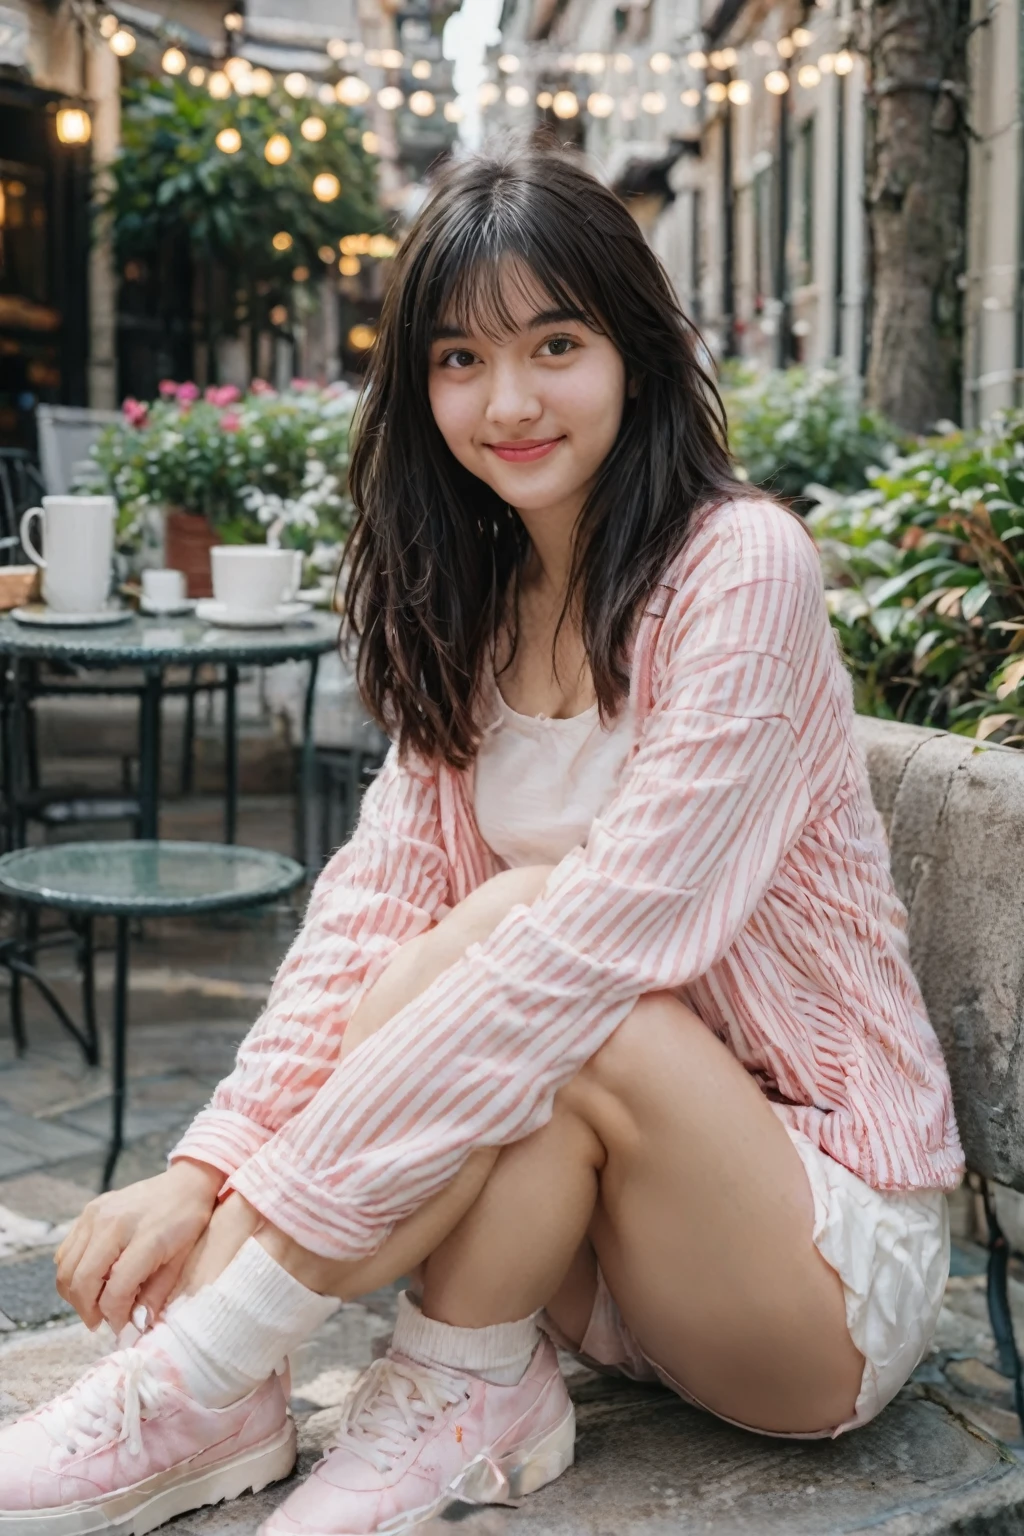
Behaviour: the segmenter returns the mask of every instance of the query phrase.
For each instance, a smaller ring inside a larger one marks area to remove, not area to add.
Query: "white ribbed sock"
[[[302,1285],[267,1253],[255,1238],[249,1238],[216,1281],[190,1296],[177,1299],[150,1335],[174,1361],[191,1396],[209,1408],[220,1408],[246,1395],[281,1366],[290,1350],[306,1340],[341,1304],[338,1298],[321,1296]]]
[[[520,1380],[528,1367],[540,1337],[535,1314],[519,1321],[472,1329],[453,1326],[425,1317],[408,1291],[399,1295],[398,1315],[392,1342],[393,1349],[422,1363],[447,1366],[498,1384],[513,1385]]]

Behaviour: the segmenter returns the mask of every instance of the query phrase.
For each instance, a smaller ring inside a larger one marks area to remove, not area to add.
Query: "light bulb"
[[[544,110],[551,108],[553,101],[553,96],[550,91],[544,90],[537,93],[536,102],[537,106]]]
[[[265,98],[271,94],[274,86],[274,78],[270,71],[262,67],[254,70],[250,76],[253,94]]]
[[[357,276],[361,270],[361,262],[358,256],[342,256],[339,261],[339,270],[342,276],[351,277]]]
[[[728,94],[726,84],[720,81],[712,81],[706,87],[705,93],[708,100],[713,103],[717,104],[726,100]]]
[[[133,33],[120,26],[112,35],[109,40],[109,46],[118,57],[127,57],[134,52],[137,45],[136,39]]]
[[[283,84],[285,91],[295,99],[299,99],[305,95],[308,87],[307,77],[301,71],[292,71],[284,77]]]
[[[206,79],[206,72],[204,68],[195,64],[189,69],[187,78],[190,84],[195,87],[202,86]]]
[[[242,15],[236,11],[231,11],[224,15],[223,21],[224,27],[229,31],[234,32],[238,32],[242,30],[244,25],[244,19]]]
[[[402,105],[404,98],[402,91],[397,87],[389,85],[381,88],[377,93],[377,101],[381,108],[387,111],[394,111]]]
[[[515,73],[520,67],[520,61],[518,57],[512,54],[502,54],[497,61],[499,70],[505,73]]]
[[[790,86],[789,76],[783,71],[779,70],[772,70],[767,73],[764,80],[765,88],[772,94],[781,96],[789,90]]]
[[[372,130],[365,130],[361,136],[361,141],[362,147],[366,153],[374,155],[379,154],[380,143],[378,135]]]
[[[207,81],[207,88],[211,97],[218,100],[227,99],[231,94],[231,82],[223,71],[218,70],[210,74]]]
[[[798,27],[793,30],[791,36],[796,48],[803,48],[809,46],[813,39],[813,33],[808,29],[804,27]]]
[[[303,120],[300,126],[300,132],[305,139],[310,142],[317,142],[323,139],[327,131],[327,126],[324,120],[316,116],[309,116]]]
[[[275,250],[281,252],[289,250],[293,244],[293,238],[291,234],[285,231],[276,232],[272,239],[272,245]]]
[[[318,248],[318,257],[323,263],[328,265],[333,264],[334,258],[334,247],[325,243]]]
[[[392,257],[395,253],[396,243],[392,238],[384,234],[377,234],[369,237],[368,248],[368,254],[374,258],[383,259]]]
[[[302,283],[308,280],[309,276],[309,268],[303,265],[294,268],[292,272],[292,279],[298,283]]]
[[[727,92],[729,101],[735,105],[747,105],[751,99],[751,88],[749,82],[743,79],[734,79],[728,83]]]
[[[373,346],[376,339],[376,332],[373,326],[365,323],[358,323],[351,328],[348,333],[348,343],[354,350],[361,351],[369,350]]]
[[[701,99],[701,91],[691,87],[683,91],[680,96],[680,100],[683,105],[687,107],[692,108],[699,106]]]
[[[282,326],[288,321],[288,311],[286,306],[282,304],[277,304],[270,309],[268,316],[272,324],[276,326]]]
[[[672,59],[666,52],[660,51],[654,53],[649,60],[649,66],[654,73],[659,74],[664,74],[669,72],[672,67]]]
[[[854,59],[852,54],[848,49],[843,49],[836,56],[834,65],[835,73],[840,76],[845,76],[852,72],[854,65]]]
[[[272,165],[282,165],[288,161],[292,152],[292,147],[288,138],[283,133],[277,133],[268,138],[264,150],[265,159]]]
[[[464,110],[462,104],[457,100],[451,100],[446,102],[443,109],[443,113],[445,120],[451,123],[456,124],[462,121],[464,116]]]
[[[410,110],[416,115],[422,117],[429,117],[436,111],[436,101],[434,95],[428,90],[419,90],[412,93],[409,99]]]
[[[687,54],[687,62],[690,67],[696,70],[706,69],[708,62],[708,56],[701,50],[694,50]]]
[[[348,51],[348,45],[346,41],[341,39],[330,39],[326,45],[326,50],[330,58],[335,61],[343,59],[346,55]]]
[[[615,104],[614,99],[608,92],[594,92],[587,98],[587,109],[591,115],[597,118],[607,118],[613,113]]]
[[[92,133],[91,119],[87,111],[80,107],[61,108],[56,114],[55,125],[58,139],[63,143],[73,145],[88,144]]]
[[[177,76],[183,73],[187,66],[187,58],[180,48],[173,46],[167,49],[162,56],[161,65],[164,72],[173,76]]]
[[[485,109],[495,104],[499,98],[501,93],[498,85],[492,81],[486,81],[478,88],[477,97],[479,106]]]
[[[641,108],[650,115],[658,115],[665,110],[666,103],[664,95],[658,91],[650,91],[644,93],[641,98]]]
[[[339,249],[343,255],[360,255],[368,253],[371,237],[366,233],[357,233],[341,237],[339,241]]]
[[[240,74],[234,84],[234,88],[237,94],[242,97],[247,97],[254,94],[253,75],[251,70]]]
[[[797,76],[798,82],[803,89],[812,89],[820,83],[821,75],[819,68],[813,64],[807,64],[800,67]]]
[[[628,53],[620,52],[614,56],[613,65],[616,72],[624,74],[630,72],[633,67],[633,61],[631,57]]]
[[[563,120],[567,120],[577,116],[579,109],[579,104],[575,93],[569,90],[560,90],[554,94],[552,101],[552,109],[556,117]]]
[[[520,84],[516,84],[508,87],[505,93],[505,101],[514,108],[521,108],[527,106],[530,101],[530,92],[526,87]]]
[[[371,93],[369,85],[356,75],[345,75],[335,88],[336,99],[342,104],[349,106],[356,106],[364,104],[368,99]]]
[[[312,191],[318,201],[326,203],[336,200],[341,191],[341,184],[337,176],[329,172],[321,172],[312,181]]]
[[[108,41],[119,28],[119,22],[117,17],[111,13],[107,13],[102,18],[100,22],[99,28],[101,36]]]
[[[381,66],[387,69],[401,69],[404,63],[404,55],[399,50],[393,49],[385,49],[381,50],[380,59]]]
[[[335,100],[334,87],[325,82],[319,85],[316,90],[316,97],[319,102],[326,106],[332,105]]]
[[[792,58],[796,50],[795,45],[789,36],[778,39],[776,46],[779,56],[787,60]]]
[[[241,147],[242,141],[240,132],[237,128],[229,126],[221,129],[215,137],[215,142],[218,149],[229,155],[237,153]]]
[[[431,65],[429,61],[424,59],[419,59],[413,63],[411,71],[413,78],[420,80],[429,80],[431,76]]]
[[[735,48],[726,48],[719,50],[713,51],[708,55],[709,62],[714,69],[725,70],[735,67],[738,58]]]
[[[232,85],[236,88],[240,77],[252,74],[252,68],[247,60],[239,56],[232,56],[226,60],[222,68]]]

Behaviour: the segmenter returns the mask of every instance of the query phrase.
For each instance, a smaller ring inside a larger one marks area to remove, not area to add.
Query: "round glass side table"
[[[126,1082],[126,1044],[128,1012],[129,924],[133,918],[198,914],[238,910],[270,902],[296,888],[306,876],[299,862],[277,853],[226,844],[168,841],[114,841],[69,843],[19,849],[0,857],[0,892],[25,903],[62,910],[87,919],[104,914],[116,919],[115,981],[113,1007],[112,1108],[111,1138],[104,1165],[102,1188],[107,1190],[122,1148]]]

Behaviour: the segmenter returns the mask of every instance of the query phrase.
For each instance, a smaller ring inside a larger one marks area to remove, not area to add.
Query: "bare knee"
[[[522,904],[530,905],[539,894],[555,865],[533,865],[501,872],[484,882],[454,907],[429,933],[445,943],[459,942],[463,948],[488,936],[514,906]]]
[[[643,1102],[648,1097],[651,1081],[664,1070],[666,1054],[678,1058],[678,1053],[691,1048],[696,1056],[710,1042],[713,1048],[719,1044],[697,1015],[666,990],[642,995],[627,1016],[560,1094],[564,1105],[571,1112],[588,1119],[607,1121],[610,1111],[619,1118],[628,1106]]]

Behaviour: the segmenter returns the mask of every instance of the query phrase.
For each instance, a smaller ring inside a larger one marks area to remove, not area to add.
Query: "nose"
[[[517,426],[539,419],[543,409],[527,368],[522,367],[513,358],[498,358],[490,370],[490,389],[485,415],[489,424],[496,427]]]

